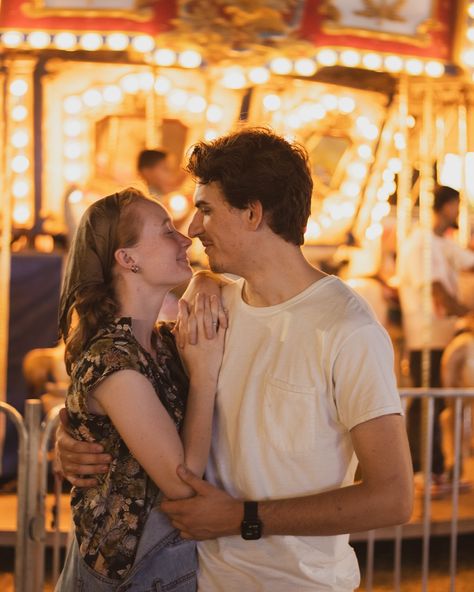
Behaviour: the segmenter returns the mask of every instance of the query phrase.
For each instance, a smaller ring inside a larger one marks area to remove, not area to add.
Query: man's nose
[[[188,231],[188,236],[192,238],[193,238],[199,235],[202,230],[202,226],[200,218],[201,217],[199,212],[196,212],[193,217],[190,223]]]

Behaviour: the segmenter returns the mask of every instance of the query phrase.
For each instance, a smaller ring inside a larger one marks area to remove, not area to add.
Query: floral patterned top
[[[148,379],[179,430],[182,424],[188,389],[188,380],[178,354],[170,324],[158,325],[153,334],[153,346],[156,352],[156,361],[138,342],[133,335],[130,318],[121,318],[99,332],[88,345],[87,349],[72,367],[71,382],[66,401],[70,424],[74,437],[84,441],[101,443],[113,459],[108,472],[99,476],[98,485],[90,488],[73,488],[71,495],[72,512],[81,556],[92,569],[108,578],[123,579],[133,564],[138,544],[146,519],[158,496],[159,490],[131,453],[108,417],[91,413],[88,408],[88,393],[114,372],[126,369],[136,370]]]

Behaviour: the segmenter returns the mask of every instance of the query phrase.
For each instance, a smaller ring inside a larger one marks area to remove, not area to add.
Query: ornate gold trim
[[[405,35],[398,33],[394,33],[375,31],[368,29],[350,27],[346,27],[339,24],[340,20],[340,14],[337,8],[332,4],[333,0],[323,0],[322,4],[319,10],[323,17],[322,31],[328,35],[333,35],[342,33],[371,39],[409,43],[421,47],[427,47],[430,41],[429,36],[430,31],[440,29],[443,25],[435,19],[439,6],[439,0],[431,0],[431,15],[424,21],[418,25],[415,35]]]
[[[466,36],[467,28],[467,21],[468,17],[467,12],[469,0],[460,0],[460,4],[458,8],[458,13],[455,25],[453,52],[453,61],[464,71],[470,69],[462,63],[461,55],[462,51],[467,45],[467,40]]]
[[[32,18],[57,17],[102,18],[120,18],[140,22],[147,22],[151,20],[153,16],[153,12],[151,8],[142,8],[140,0],[135,0],[135,7],[130,10],[110,10],[106,9],[102,10],[79,9],[69,9],[47,8],[44,5],[44,0],[32,0],[21,4],[21,10],[24,15]]]

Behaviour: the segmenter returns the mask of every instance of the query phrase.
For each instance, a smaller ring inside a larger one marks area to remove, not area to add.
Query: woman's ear
[[[255,200],[248,205],[246,209],[246,220],[247,224],[251,230],[256,230],[260,227],[262,223],[264,218],[263,207],[259,200]]]
[[[124,268],[129,270],[134,263],[134,260],[125,249],[121,248],[116,250],[114,254],[114,258],[120,267]]]

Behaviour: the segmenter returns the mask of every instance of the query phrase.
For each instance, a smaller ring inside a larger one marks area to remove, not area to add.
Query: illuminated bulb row
[[[365,116],[359,116],[356,120],[355,124],[358,132],[364,139],[369,140],[375,140],[379,134],[379,130],[378,126],[371,122],[369,118]]]
[[[163,67],[178,66],[185,68],[198,68],[202,63],[202,57],[200,53],[194,50],[187,50],[178,53],[168,48],[160,48],[155,51],[153,57],[156,64]]]

